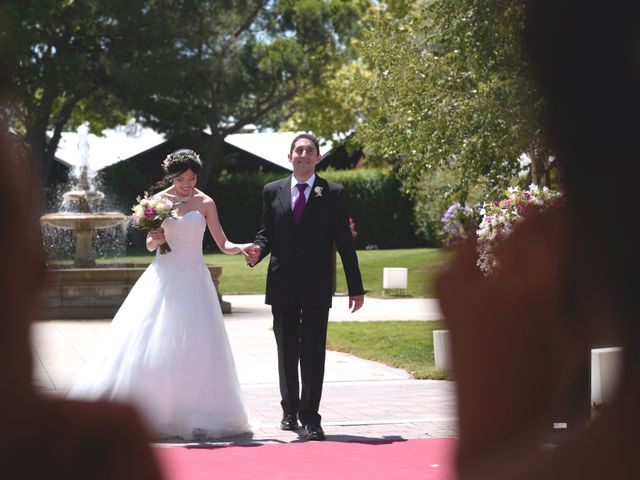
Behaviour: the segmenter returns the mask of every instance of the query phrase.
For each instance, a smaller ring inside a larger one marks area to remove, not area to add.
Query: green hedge
[[[232,241],[239,243],[252,242],[261,224],[262,208],[262,193],[264,184],[283,177],[280,173],[244,172],[240,173],[225,174],[210,181],[208,186],[205,190],[214,200],[217,206],[221,224],[228,238]]]
[[[361,170],[327,170],[320,173],[324,178],[342,184],[348,193],[348,206],[350,214],[355,221],[358,235],[355,239],[357,249],[372,248],[406,248],[424,246],[425,242],[417,236],[413,218],[413,204],[402,192],[400,182],[386,170],[363,169]],[[239,242],[251,241],[260,225],[262,210],[262,188],[265,183],[284,177],[282,174],[244,173],[224,175],[211,183],[207,191],[215,199],[223,227],[229,238]]]
[[[325,170],[318,173],[329,180],[342,184],[347,190],[349,211],[356,224],[358,235],[355,239],[357,249],[374,248],[405,248],[429,246],[416,232],[412,202],[402,191],[401,183],[389,170],[375,169],[360,169],[356,170]],[[216,201],[222,226],[229,239],[236,242],[251,242],[260,225],[262,210],[262,191],[264,184],[283,177],[282,173],[244,172],[240,173],[226,173],[211,179],[206,186],[198,185]],[[153,183],[152,179],[146,178],[137,171],[133,165],[122,162],[121,168],[105,171],[101,177],[101,189],[110,197],[115,208],[128,214],[135,199]],[[132,229],[128,229],[127,250],[133,252],[144,249],[144,236]],[[214,244],[210,236],[206,235],[206,246],[211,249]]]
[[[403,194],[401,182],[388,170],[374,169],[361,169],[355,170],[327,171],[320,173],[330,180],[342,184],[348,193],[348,206],[350,214],[355,221],[358,235],[355,239],[357,249],[374,247],[386,249],[393,248],[407,248],[425,246],[425,242],[417,236],[413,215],[413,205],[410,199]]]

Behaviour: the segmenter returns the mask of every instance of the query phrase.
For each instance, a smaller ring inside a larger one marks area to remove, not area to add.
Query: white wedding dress
[[[202,243],[206,222],[201,213],[194,209],[180,217],[166,219],[163,223],[166,238],[172,251],[164,255],[158,254],[133,287],[109,326],[106,336],[101,342],[101,352],[81,371],[68,392],[68,397],[84,399],[107,399],[132,402],[137,406],[155,438],[180,437],[186,440],[227,437],[251,431],[216,291],[202,255]]]

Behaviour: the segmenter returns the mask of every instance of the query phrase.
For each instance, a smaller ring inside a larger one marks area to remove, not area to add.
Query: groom
[[[319,409],[323,383],[328,315],[332,300],[332,251],[334,243],[341,258],[347,281],[349,296],[349,307],[354,313],[364,303],[364,291],[349,223],[343,187],[319,177],[314,170],[321,159],[318,141],[312,134],[300,134],[293,140],[288,157],[293,167],[293,176],[267,184],[264,188],[262,226],[256,235],[253,252],[249,255],[248,262],[252,267],[271,252],[266,284],[266,303],[272,306],[273,326],[277,347],[282,413],[281,430],[293,430],[298,428],[298,417],[304,428],[304,434],[307,440],[325,440]],[[300,366],[302,388],[299,394],[298,362]]]

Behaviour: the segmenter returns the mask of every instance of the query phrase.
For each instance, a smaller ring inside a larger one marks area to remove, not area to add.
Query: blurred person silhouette
[[[0,124],[0,203],[3,207],[0,252],[2,267],[0,271],[0,378],[3,392],[0,398],[0,477],[8,479],[41,479],[46,478],[83,479],[160,479],[161,475],[151,450],[148,437],[139,417],[132,407],[101,402],[94,403],[46,398],[37,391],[32,378],[32,358],[30,348],[30,327],[44,274],[44,258],[37,219],[33,177],[30,173],[27,158],[18,158],[6,127]]]
[[[458,479],[640,479],[640,460],[635,442],[640,428],[640,301],[637,278],[640,267],[640,250],[630,227],[636,216],[640,114],[640,3],[619,0],[596,4],[571,0],[529,0],[526,4],[525,44],[546,101],[546,135],[560,168],[565,200],[564,205],[528,217],[495,252],[501,268],[493,275],[484,277],[477,267],[474,241],[464,244],[437,282],[437,292],[450,333],[458,397],[459,441],[456,458]],[[556,445],[545,444],[545,433],[581,373],[585,353],[606,333],[623,347],[623,363],[616,391],[608,406],[583,426],[567,433]]]

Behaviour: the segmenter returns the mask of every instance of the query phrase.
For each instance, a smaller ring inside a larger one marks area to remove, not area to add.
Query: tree
[[[141,0],[85,0],[81,2],[52,0],[6,0],[0,8],[0,14],[11,27],[10,34],[0,38],[9,44],[11,76],[8,88],[13,101],[3,110],[3,118],[28,141],[35,157],[40,164],[43,181],[47,180],[62,132],[78,111],[91,112],[93,130],[101,131],[101,126],[116,123],[126,117],[126,108],[109,92],[114,72],[121,71],[122,65],[138,55],[146,55],[167,45],[167,39],[162,35],[163,13],[166,2],[145,2]]]
[[[352,75],[341,75],[346,66],[314,93],[315,102],[340,103],[335,124],[341,131],[355,131],[351,141],[364,147],[367,155],[386,159],[394,165],[403,179],[404,188],[416,199],[416,220],[423,234],[429,238],[437,236],[437,224],[441,215],[452,202],[483,202],[500,194],[511,182],[521,182],[551,185],[553,164],[549,162],[550,152],[541,136],[542,100],[534,85],[529,67],[523,52],[521,34],[524,18],[524,0],[500,0],[486,2],[479,0],[430,0],[419,2],[394,1],[383,3],[369,10],[362,36],[354,45],[360,58]],[[290,121],[308,128],[330,128],[328,120],[296,115]],[[522,180],[523,155],[530,160],[527,180]]]
[[[132,79],[141,91],[121,88],[122,98],[151,126],[174,137],[182,138],[202,151],[206,156],[216,158],[225,136],[240,131],[251,123],[261,128],[278,125],[289,112],[286,107],[296,97],[320,82],[324,70],[333,68],[349,57],[348,40],[358,29],[359,19],[368,1],[324,0],[247,1],[191,1],[176,16],[176,23],[186,26],[177,32],[175,40],[180,47],[175,64],[161,73],[162,81],[155,80],[156,71],[143,71],[134,63],[125,71],[123,81]],[[209,136],[200,135],[205,129]]]
[[[541,136],[541,98],[536,90],[521,48],[521,38],[524,10],[524,1],[500,0],[485,2],[478,0],[432,0],[413,10],[405,17],[396,20],[381,10],[374,22],[375,27],[366,34],[361,52],[373,74],[360,88],[374,92],[378,99],[357,132],[360,142],[372,150],[399,159],[400,168],[411,189],[417,189],[425,176],[435,169],[456,169],[458,178],[452,189],[464,195],[474,182],[484,183],[488,194],[501,191],[516,177],[521,168],[519,157],[526,152],[532,160],[535,183],[549,182],[549,170],[545,162],[549,155]]]
[[[121,121],[131,114],[137,115],[143,122],[172,137],[199,147],[207,157],[215,157],[225,136],[250,124],[277,125],[282,119],[284,105],[319,81],[322,70],[348,57],[347,40],[357,30],[361,13],[368,1],[325,0],[86,0],[82,2],[51,0],[7,0],[1,7],[0,13],[13,20],[6,24],[17,25],[14,49],[16,59],[11,84],[14,104],[4,113],[16,130],[25,136],[42,166],[43,176],[46,181],[62,131],[80,120],[80,113],[91,116],[94,131]]]

